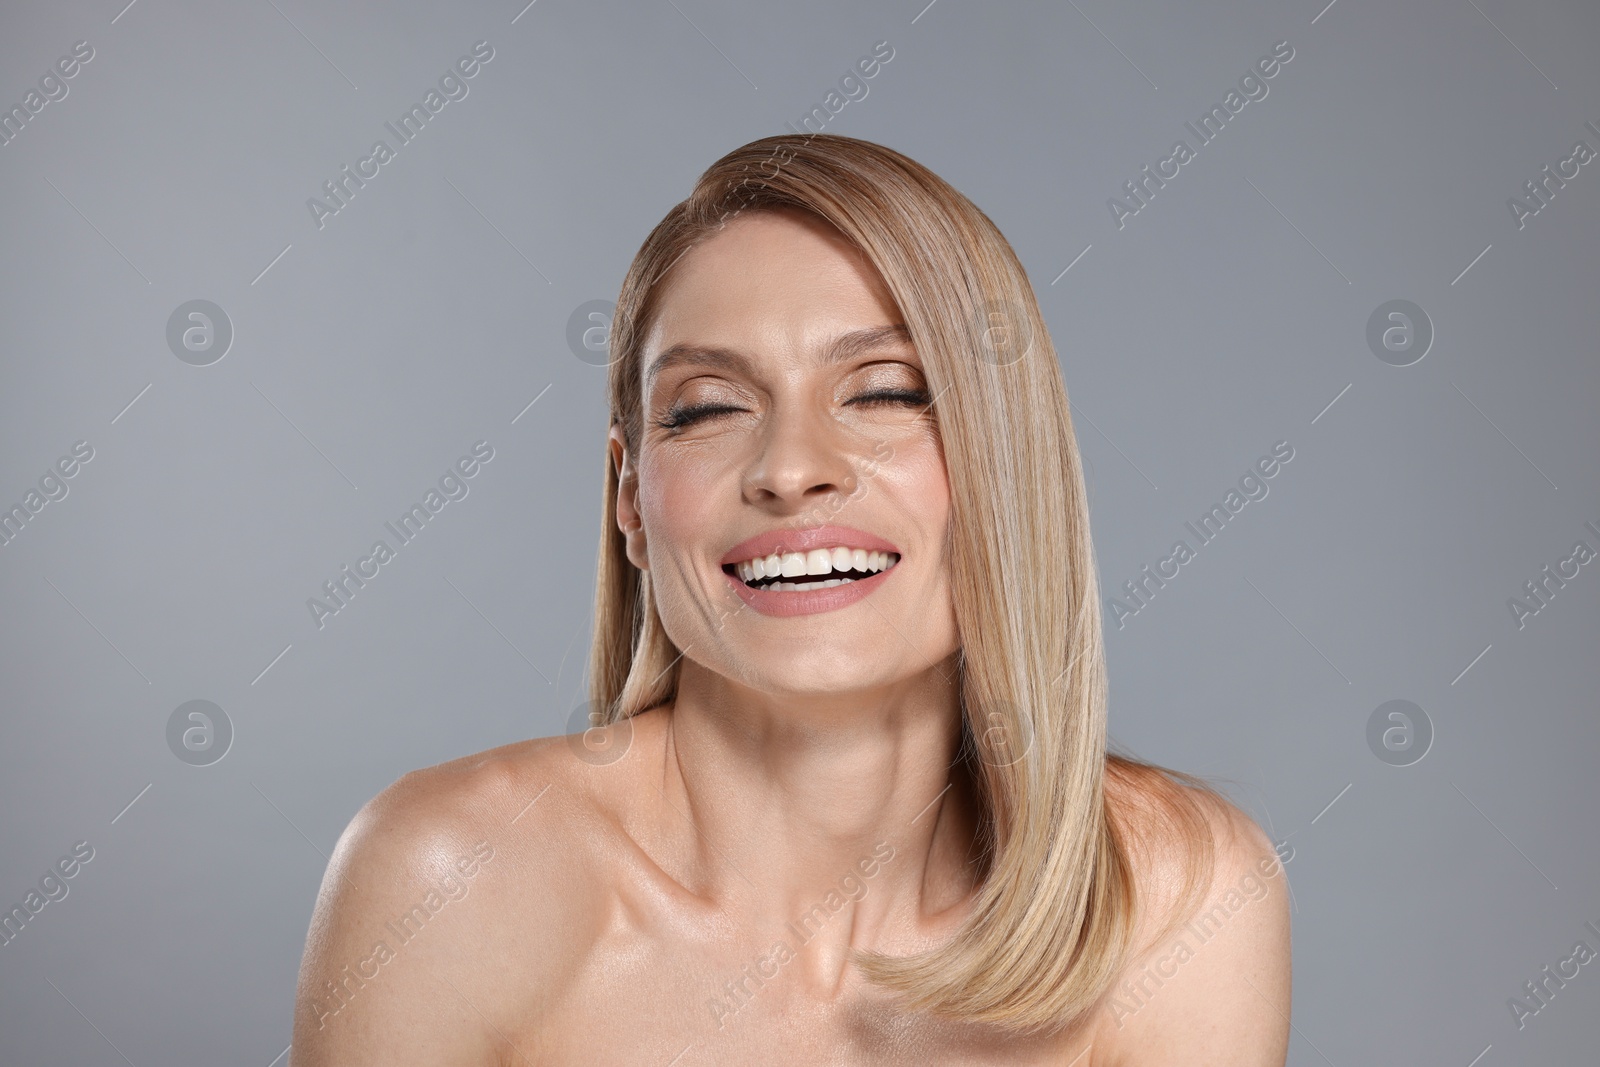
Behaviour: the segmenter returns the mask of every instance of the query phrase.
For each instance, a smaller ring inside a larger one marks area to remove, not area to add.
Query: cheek
[[[639,505],[653,570],[658,570],[700,548],[711,519],[729,492],[734,492],[733,501],[737,502],[736,489],[729,489],[731,476],[729,464],[711,449],[686,451],[652,458],[640,469]]]
[[[912,528],[924,533],[935,547],[942,544],[950,508],[950,489],[943,457],[935,441],[924,440],[908,444],[897,450],[893,460],[882,468],[881,474],[894,496],[896,508],[902,509]]]

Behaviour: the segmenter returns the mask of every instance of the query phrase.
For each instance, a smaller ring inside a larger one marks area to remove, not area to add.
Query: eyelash
[[[687,407],[676,407],[668,411],[665,418],[654,423],[660,428],[671,431],[681,429],[713,415],[735,412],[743,409],[726,405],[709,404]],[[894,403],[928,407],[932,401],[924,390],[893,390],[871,391],[851,399],[848,404],[867,404],[872,406]]]

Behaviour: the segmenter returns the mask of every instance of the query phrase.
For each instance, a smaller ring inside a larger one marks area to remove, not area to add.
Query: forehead
[[[736,216],[719,232],[689,251],[675,264],[662,292],[643,349],[646,360],[671,345],[686,343],[732,348],[753,353],[794,354],[819,347],[840,332],[901,322],[901,317],[880,276],[862,252],[829,224],[803,211],[760,211]]]

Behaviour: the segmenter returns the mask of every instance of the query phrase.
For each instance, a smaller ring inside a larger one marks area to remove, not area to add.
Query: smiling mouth
[[[753,589],[786,592],[798,592],[831,588],[852,583],[892,569],[900,559],[899,553],[872,551],[839,546],[802,552],[777,553],[723,566],[723,571]]]

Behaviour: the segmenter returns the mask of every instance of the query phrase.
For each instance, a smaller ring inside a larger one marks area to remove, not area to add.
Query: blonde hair
[[[963,759],[976,782],[980,800],[980,878],[969,914],[950,941],[906,958],[861,950],[855,960],[868,980],[903,994],[906,1008],[1027,1033],[1068,1025],[1095,1004],[1129,958],[1135,910],[1132,810],[1159,815],[1187,850],[1184,901],[1210,876],[1211,843],[1200,808],[1179,783],[1205,788],[1199,780],[1107,751],[1105,668],[1098,587],[1081,462],[1058,361],[1026,273],[1005,238],[981,210],[927,168],[884,146],[835,134],[773,136],[754,141],[718,159],[647,237],[623,281],[611,330],[610,413],[633,455],[641,439],[641,349],[665,279],[674,262],[742,211],[797,209],[822,217],[861,250],[883,278],[922,361],[943,445],[950,489],[949,576],[962,645]],[[600,723],[611,723],[675,699],[678,656],[657,612],[649,575],[630,564],[615,516],[619,472],[607,456],[589,697]]]

